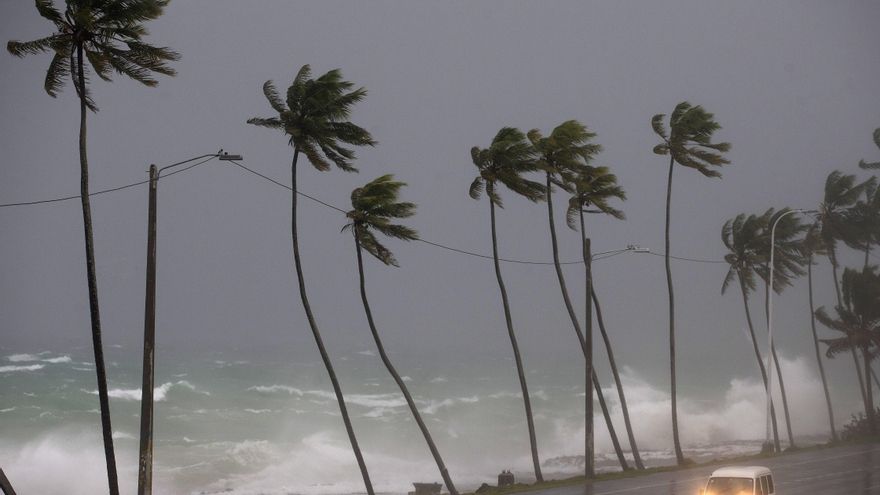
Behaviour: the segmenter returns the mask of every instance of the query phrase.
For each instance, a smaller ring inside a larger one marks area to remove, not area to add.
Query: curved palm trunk
[[[832,441],[837,442],[838,438],[834,422],[832,405],[826,377],[821,357],[820,347],[815,324],[815,313],[813,298],[812,269],[812,265],[813,257],[811,252],[808,257],[807,273],[808,277],[808,282],[809,304],[811,319],[811,327],[814,345],[815,353],[822,383],[827,406]]]
[[[640,456],[635,439],[633,430],[631,423],[624,391],[615,360],[614,355],[608,334],[605,327],[600,305],[595,290],[594,285],[590,279],[590,296],[595,307],[596,316],[601,335],[603,340],[616,386],[630,446],[636,468],[641,470],[645,468]],[[585,226],[584,222],[583,211],[579,211],[579,216],[582,235],[585,235]],[[589,261],[585,251],[584,261],[585,265]],[[591,304],[588,298],[586,305]]]
[[[670,162],[668,175],[665,224],[665,255],[664,253],[668,293],[669,309],[669,331],[670,353],[670,378],[671,400],[671,412],[674,448],[677,462],[680,466],[686,462],[680,444],[677,413],[676,377],[675,358],[675,328],[674,305],[674,296],[670,260],[670,230],[672,179],[674,167],[674,157],[670,156]]]
[[[592,288],[591,240],[582,235],[582,248],[585,270],[585,283],[586,287],[585,294],[585,337],[584,341],[585,355],[585,479],[595,478],[594,433],[594,407],[593,398],[591,393],[593,372],[594,368],[593,345],[592,306],[590,302],[590,296]]]
[[[829,245],[828,250],[828,256],[832,266],[832,272],[834,280],[836,294],[838,306],[843,307],[843,303],[840,288],[838,272],[838,264],[834,245]],[[856,346],[852,345],[850,350],[853,358],[861,394],[863,401],[867,400],[865,392],[865,384],[867,376],[863,378],[862,369],[859,362],[856,350]]]
[[[789,447],[796,447],[794,441],[789,410],[784,382],[780,366],[775,347],[775,343],[771,342],[771,349],[770,349],[779,381],[779,383],[786,423],[787,434],[789,439]],[[769,324],[769,284],[765,284],[765,316],[768,320]]]
[[[508,298],[506,290],[501,273],[500,268],[497,244],[495,213],[494,203],[489,194],[491,228],[493,251],[493,258],[497,281],[501,294],[506,324],[513,351],[523,398],[529,435],[531,453],[536,480],[543,483],[543,477],[540,466],[533,416],[522,360],[513,327]]]
[[[876,435],[878,431],[877,427],[873,401],[873,393],[870,381],[867,384],[865,405],[866,409],[866,415],[869,426],[869,431],[871,435]],[[870,349],[867,345],[862,347],[865,370],[865,376],[867,376],[871,373],[871,369],[870,365],[871,361],[871,354]]]
[[[558,255],[558,249],[552,205],[552,195],[550,175],[548,172],[547,177],[547,196],[548,212],[554,265],[565,305],[574,330],[586,359],[588,355],[584,334],[581,329],[568,294]],[[623,470],[628,470],[629,467],[621,448],[608,410],[604,398],[603,393],[594,368],[592,370],[593,387],[599,399],[607,427],[617,456]]]
[[[372,314],[366,294],[362,255],[357,228],[354,228],[360,283],[361,296],[370,329],[382,361],[401,391],[417,424],[423,435],[447,488],[451,495],[459,495],[449,475],[446,467],[429,431],[424,423],[413,399],[401,377],[396,370],[387,355],[373,320]]]
[[[97,285],[91,212],[90,208],[87,149],[87,137],[86,117],[87,113],[85,80],[83,62],[83,48],[80,43],[77,47],[77,69],[79,87],[80,107],[79,153],[81,174],[80,192],[84,230],[92,339],[97,379],[101,421],[109,489],[110,495],[118,495],[119,491],[108,396],[106,370],[104,360]]]
[[[749,331],[753,348],[760,370],[764,387],[766,393],[768,386],[768,379],[766,369],[763,362],[757,342],[748,302],[748,295],[742,278],[738,273],[738,278],[744,305],[744,309],[746,314]],[[772,429],[774,440],[774,448],[776,452],[781,452],[780,440],[779,439],[777,419],[774,405],[771,397],[770,409]]]
[[[297,194],[296,168],[299,151],[295,148],[291,167],[292,183],[292,218],[291,222],[292,232],[292,240],[294,259],[301,299],[309,324],[324,365],[328,372],[348,436],[364,481],[366,490],[368,495],[374,495],[373,489],[367,468],[357,441],[345,403],[343,394],[315,320],[306,294],[298,244],[297,219]]]

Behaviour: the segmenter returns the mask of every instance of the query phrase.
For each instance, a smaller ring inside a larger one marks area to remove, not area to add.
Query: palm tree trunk
[[[742,296],[753,349],[759,366],[764,386],[766,393],[768,386],[768,381],[767,372],[763,362],[757,342],[748,302],[748,294],[742,278],[738,272],[738,278]],[[774,405],[771,397],[770,404],[770,408],[772,431],[774,438],[774,448],[776,452],[781,452],[780,440],[779,439],[777,419]]]
[[[549,172],[547,178],[547,200],[552,249],[555,268],[566,309],[586,360],[588,353],[585,340],[568,294],[558,255],[558,243],[556,235],[552,204],[552,185]],[[607,408],[604,404],[604,396],[594,368],[592,374],[594,389],[599,398],[605,420],[614,448],[623,470],[627,471],[629,467],[624,456],[609,413]]]
[[[637,469],[641,470],[645,468],[640,456],[635,439],[633,430],[631,423],[624,391],[615,360],[614,355],[608,334],[605,327],[600,305],[596,295],[595,288],[591,278],[590,283],[590,296],[595,307],[596,316],[601,335],[605,346],[617,390],[628,438],[636,467]],[[585,236],[585,225],[582,211],[579,212],[581,231]],[[585,264],[589,261],[586,257],[585,252]],[[590,305],[589,298],[585,304]]]
[[[532,411],[522,360],[512,322],[508,297],[501,273],[498,252],[494,201],[489,193],[491,233],[492,237],[494,268],[501,295],[506,324],[513,351],[523,398],[529,436],[531,453],[535,475],[537,482],[543,482],[543,476],[541,470],[537,446],[536,436]]]
[[[110,495],[118,495],[119,491],[110,413],[106,371],[104,360],[96,272],[91,212],[90,208],[87,148],[87,135],[86,118],[87,112],[85,79],[83,61],[83,48],[81,42],[77,46],[77,81],[79,85],[78,91],[80,99],[80,121],[79,144],[80,169],[81,175],[80,192],[84,230],[89,298],[91,327],[97,379],[104,448]]]
[[[779,381],[781,395],[783,404],[784,414],[786,421],[787,434],[789,439],[789,447],[796,447],[794,441],[788,404],[787,401],[787,396],[779,362],[775,348],[775,343],[771,342],[771,349],[770,349]],[[765,284],[765,316],[767,319],[769,326],[769,284]]]
[[[297,219],[297,194],[296,168],[299,151],[295,148],[291,167],[292,183],[292,215],[291,226],[293,251],[300,296],[313,335],[324,365],[328,372],[348,436],[364,481],[366,490],[368,495],[374,495],[372,484],[347,411],[343,394],[328,354],[325,348],[306,294],[298,244]]]
[[[865,407],[866,407],[866,415],[869,427],[869,431],[872,436],[878,433],[873,402],[873,394],[871,382],[868,379],[867,383]],[[871,352],[869,347],[867,345],[862,346],[864,366],[865,366],[865,376],[867,376],[871,373],[871,369],[870,365],[871,361]]]
[[[838,265],[836,254],[836,250],[834,245],[828,245],[828,256],[832,266],[832,272],[834,279],[838,307],[843,307],[843,302],[840,290],[839,278],[837,269]],[[857,345],[852,344],[850,348],[854,363],[858,380],[860,392],[863,400],[864,401],[868,400],[865,394],[865,376],[863,379],[862,370],[858,358],[856,350]]]
[[[677,408],[675,353],[675,328],[674,305],[674,296],[670,260],[670,228],[672,180],[674,165],[674,157],[670,156],[670,162],[668,175],[665,228],[665,265],[667,280],[669,307],[669,332],[670,354],[670,378],[671,400],[671,412],[674,448],[678,465],[683,465],[685,461],[680,442],[678,425]]]
[[[838,438],[834,422],[832,405],[826,377],[822,361],[818,337],[815,324],[812,276],[812,266],[813,256],[809,252],[807,269],[808,279],[809,304],[811,319],[811,327],[816,357],[822,383],[827,406],[832,441],[837,442]]]
[[[592,386],[592,378],[594,366],[593,349],[592,305],[590,301],[592,287],[591,240],[582,235],[582,249],[585,268],[585,283],[586,287],[585,294],[585,337],[584,344],[586,357],[585,358],[585,479],[595,478],[594,435],[594,405],[591,392]]]
[[[372,314],[366,294],[362,255],[358,234],[358,230],[355,225],[354,231],[360,281],[361,296],[370,329],[382,361],[401,391],[417,424],[423,435],[447,488],[451,495],[458,495],[458,494],[441,456],[419,412],[413,399],[400,375],[399,375],[388,357],[373,320]]]

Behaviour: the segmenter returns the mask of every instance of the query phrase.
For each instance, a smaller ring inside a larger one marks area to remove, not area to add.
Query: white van
[[[714,471],[708,480],[704,490],[701,490],[701,495],[775,495],[775,488],[772,473],[768,468],[759,466],[734,466],[720,468]]]

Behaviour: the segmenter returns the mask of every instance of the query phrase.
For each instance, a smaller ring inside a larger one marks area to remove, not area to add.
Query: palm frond
[[[469,195],[472,199],[479,200],[481,196],[483,189],[483,180],[481,176],[477,176],[471,184],[469,188]]]
[[[57,34],[35,40],[24,42],[12,40],[7,43],[7,51],[14,56],[21,58],[27,55],[55,51],[59,45],[69,41],[69,36]]]

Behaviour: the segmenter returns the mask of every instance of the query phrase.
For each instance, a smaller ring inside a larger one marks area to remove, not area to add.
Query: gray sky
[[[470,146],[486,146],[501,126],[548,131],[566,119],[578,119],[597,132],[604,150],[597,163],[610,165],[629,195],[624,222],[591,217],[589,227],[595,251],[619,250],[632,242],[662,253],[666,159],[652,154],[651,115],[670,112],[682,99],[705,106],[723,127],[716,137],[734,144],[722,180],[708,180],[690,170],[677,169],[673,189],[673,255],[721,259],[720,227],[731,216],[782,206],[813,207],[819,202],[825,177],[834,168],[857,174],[857,160],[879,158],[870,133],[879,126],[880,4],[871,1],[605,2],[317,2],[190,0],[173,2],[161,19],[150,24],[149,42],[179,50],[178,75],[149,90],[122,78],[111,84],[95,80],[92,91],[102,111],[88,117],[92,190],[143,180],[149,163],[164,164],[223,149],[244,155],[246,165],[289,184],[291,149],[283,135],[244,124],[248,117],[272,115],[260,87],[269,78],[283,91],[301,65],[310,63],[316,75],[333,68],[370,92],[351,117],[379,140],[377,148],[358,151],[359,175],[300,168],[301,190],[346,209],[350,189],[387,172],[409,183],[402,196],[420,205],[411,223],[427,240],[489,255],[488,204],[471,200],[466,191],[476,171],[470,160]],[[314,349],[296,291],[289,236],[289,193],[228,164],[213,162],[159,184],[159,347],[238,348],[245,352]],[[367,268],[369,291],[381,331],[397,355],[460,353],[506,355],[510,353],[491,262],[416,243],[390,242],[403,268],[386,268],[370,258]],[[71,203],[0,209],[0,347],[26,351],[90,345],[79,204]],[[78,103],[70,87],[55,101],[41,89],[49,56],[24,58],[0,55],[0,203],[77,195],[79,167],[77,157]],[[731,375],[756,375],[738,293],[720,294],[724,265],[676,262],[672,265],[676,286],[681,387],[722,386]],[[620,362],[659,386],[667,382],[667,305],[662,257],[626,254],[595,263],[596,284]],[[93,209],[105,341],[135,347],[142,331],[146,224],[146,187],[95,197]],[[354,247],[338,213],[302,199],[300,213],[301,241],[309,294],[332,354],[338,355],[371,347],[358,294]],[[580,360],[551,266],[503,265],[527,367]],[[546,208],[505,194],[506,208],[499,213],[500,251],[505,258],[550,261]],[[810,355],[806,285],[800,282],[776,301],[779,346],[784,356]],[[4,2],[0,31],[3,39],[30,40],[52,32],[30,2]],[[558,217],[562,260],[580,259],[579,237]],[[817,304],[831,305],[830,269],[817,267]],[[565,270],[579,313],[583,311],[582,270],[574,265]],[[847,381],[852,370],[836,363],[834,372]],[[752,309],[760,323],[758,299]]]

